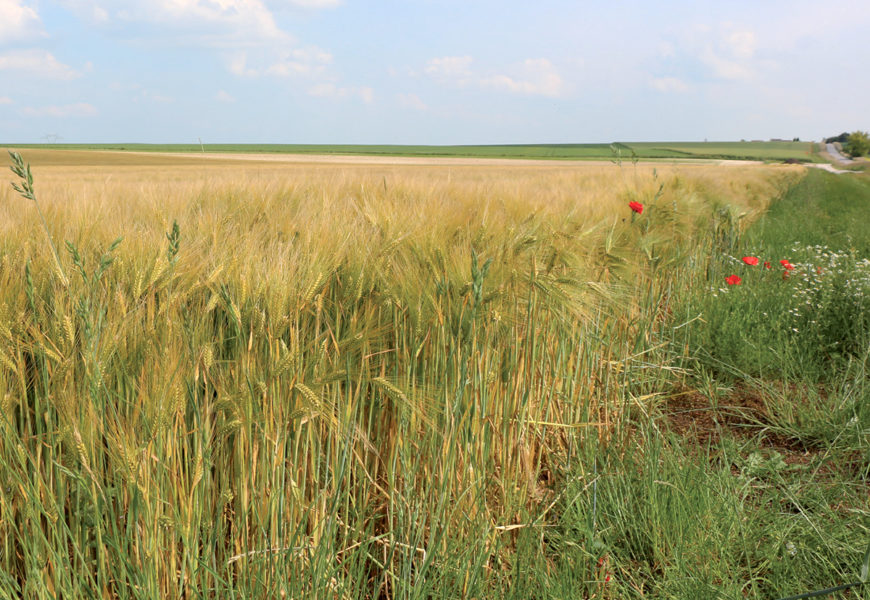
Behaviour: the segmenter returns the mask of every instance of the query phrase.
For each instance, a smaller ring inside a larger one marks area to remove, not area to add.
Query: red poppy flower
[[[764,268],[767,269],[771,269],[771,264],[769,261],[765,261],[764,264]]]
[[[609,583],[611,579],[611,577],[608,573],[605,578],[605,583]]]
[[[746,264],[752,266],[754,266],[758,264],[759,260],[757,257],[750,256],[742,257],[742,261]]]
[[[725,280],[728,285],[740,285],[742,281],[740,277],[735,274],[728,277]]]
[[[794,266],[786,259],[784,259],[780,261],[780,263],[785,269],[790,271],[794,269]]]
[[[633,202],[629,202],[629,206],[632,211],[639,214],[643,212],[644,206],[643,204],[638,202],[632,201]]]

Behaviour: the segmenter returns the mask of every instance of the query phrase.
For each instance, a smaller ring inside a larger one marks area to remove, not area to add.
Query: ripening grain
[[[62,257],[71,287],[61,285],[32,207],[3,185],[0,202],[0,482],[0,588],[108,597],[227,597],[230,589],[245,597],[469,597],[509,587],[522,539],[516,531],[547,524],[553,474],[618,429],[623,414],[679,374],[656,349],[674,335],[661,326],[683,266],[709,242],[711,214],[735,228],[752,219],[802,171],[792,167],[658,166],[571,165],[475,166],[328,165],[148,157],[148,164],[123,164],[127,157],[32,152],[35,188],[57,245],[69,239],[79,250],[84,270],[79,274],[69,255]],[[118,237],[124,238],[99,278],[94,276],[103,252]],[[175,220],[180,230],[177,255],[166,238]],[[628,201],[644,202],[645,212],[633,221]]]

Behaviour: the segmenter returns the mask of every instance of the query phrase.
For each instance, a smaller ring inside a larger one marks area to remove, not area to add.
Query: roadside
[[[851,173],[855,173],[856,171],[837,169],[832,164],[828,163],[817,163],[815,164],[807,164],[806,166],[820,169],[836,174]]]
[[[625,442],[597,452],[594,472],[573,471],[566,497],[572,499],[562,514],[561,528],[549,534],[557,543],[561,571],[579,570],[583,556],[576,531],[587,531],[603,573],[604,598],[780,598],[846,584],[853,588],[845,597],[864,597],[859,580],[868,539],[870,456],[870,393],[867,346],[870,329],[870,235],[864,225],[863,207],[870,198],[870,183],[863,177],[841,178],[810,170],[743,236],[728,230],[737,224],[721,219],[705,254],[711,258],[683,306],[673,306],[673,346],[685,359],[686,383],[647,407],[639,393],[633,399],[641,408]],[[643,380],[645,365],[626,371],[626,382]]]
[[[855,161],[842,155],[837,147],[834,143],[827,143],[826,146],[827,153],[829,154],[834,161],[842,165],[850,165],[855,163]]]
[[[866,159],[852,159],[842,154],[838,143],[826,143],[822,149],[818,153],[821,158],[828,162],[812,164],[808,164],[807,166],[818,168],[835,174],[852,173],[859,173],[866,169],[867,162]],[[840,170],[837,166],[846,167]]]

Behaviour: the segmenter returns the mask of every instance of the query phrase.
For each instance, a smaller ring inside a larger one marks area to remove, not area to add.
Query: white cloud
[[[482,85],[515,93],[530,95],[539,95],[551,97],[558,97],[564,90],[564,81],[552,63],[546,59],[526,59],[522,64],[515,66],[510,75],[500,74],[486,77],[481,81]]]
[[[672,92],[681,93],[688,91],[690,87],[685,82],[678,78],[674,77],[660,77],[658,78],[652,78],[650,84],[652,88],[664,93],[668,93]]]
[[[699,74],[705,74],[700,79],[745,82],[756,80],[764,70],[777,67],[775,62],[758,57],[759,37],[756,31],[726,22],[712,26],[708,24],[695,24],[686,28],[675,40],[660,42],[660,56],[665,62],[669,71],[683,67],[681,82],[688,76],[697,82]],[[662,91],[682,91],[676,82],[669,82],[670,77],[662,77],[653,81],[653,87]]]
[[[734,80],[747,80],[752,78],[754,74],[754,70],[751,65],[744,61],[740,61],[724,57],[719,54],[711,47],[706,47],[700,56],[700,59],[712,72],[714,76],[721,79]]]
[[[409,94],[399,93],[397,97],[399,104],[403,107],[424,111],[428,109],[427,105],[423,102],[421,98],[415,94]]]
[[[499,73],[483,75],[474,72],[471,67],[473,60],[471,56],[448,56],[429,60],[425,68],[425,73],[440,83],[464,86],[470,85],[507,91],[513,93],[554,97],[561,95],[564,90],[564,81],[553,64],[547,59],[529,59],[511,66],[507,73]]]
[[[0,0],[0,43],[5,43],[30,39],[46,36],[40,17],[34,9],[23,4],[22,0]]]
[[[236,102],[236,98],[231,95],[223,90],[219,90],[215,96],[215,99],[221,102],[232,103]]]
[[[425,73],[439,80],[454,80],[463,81],[471,77],[472,73],[470,67],[473,60],[471,56],[448,56],[446,57],[434,58],[430,60],[425,68]]]
[[[227,56],[226,60],[229,71],[235,75],[247,77],[271,76],[278,77],[305,76],[313,77],[324,74],[325,66],[332,62],[332,55],[317,48],[291,48],[276,52],[240,51]],[[253,55],[255,65],[249,65],[249,58]]]
[[[268,75],[280,77],[289,77],[295,75],[307,75],[312,72],[313,66],[305,63],[291,60],[281,60],[270,65],[261,71],[256,71],[257,74],[261,73]]]
[[[147,88],[137,83],[128,83],[112,82],[107,87],[112,91],[124,93],[126,97],[126,102],[141,103],[149,103],[166,104],[175,102],[175,98]]]
[[[730,51],[733,56],[737,58],[744,59],[752,58],[755,52],[756,46],[756,37],[754,33],[750,31],[738,31],[729,32],[723,35],[723,43]]]
[[[179,46],[189,46],[230,50],[270,48],[282,51],[298,46],[295,37],[281,27],[272,9],[286,4],[309,8],[327,8],[340,5],[342,0],[112,0],[56,0],[86,20],[110,27],[117,33],[137,42]],[[143,35],[142,24],[160,27]]]
[[[673,43],[666,41],[661,41],[658,46],[659,55],[664,58],[673,58],[676,54],[676,49]]]
[[[110,11],[102,5],[108,3],[104,0],[54,0],[68,10],[74,13],[80,18],[88,22],[103,25],[111,20]],[[118,6],[123,6],[123,1],[117,1],[111,4]]]
[[[710,69],[716,78],[731,80],[749,80],[755,76],[756,68],[754,57],[757,43],[754,32],[746,30],[736,29],[726,24],[711,41],[707,42],[699,56],[700,60]]]
[[[294,75],[314,75],[322,72],[324,66],[332,62],[332,55],[317,48],[302,49],[298,48],[281,52],[278,60],[265,69],[265,74],[283,77]]]
[[[261,0],[151,0],[147,2],[138,0],[132,10],[121,14],[131,20],[155,21],[192,29],[204,28],[213,35],[209,41],[215,45],[222,46],[265,39],[274,40],[288,37],[276,24],[272,13]]]
[[[3,96],[0,96],[0,105],[6,105],[13,104],[13,100],[11,98]]]
[[[347,96],[348,88],[339,88],[331,83],[323,83],[312,86],[308,90],[308,94],[312,96],[321,97],[343,97]]]
[[[95,116],[99,113],[93,105],[85,103],[77,103],[65,105],[54,105],[39,107],[26,107],[21,111],[25,116],[38,117],[46,116],[51,117],[88,117]]]
[[[103,23],[108,22],[109,18],[109,14],[107,10],[100,6],[95,4],[92,8],[91,15],[93,20],[98,23]]]
[[[87,22],[108,29],[130,41],[158,44],[164,46],[188,46],[210,48],[231,48],[263,46],[279,42],[288,43],[294,39],[279,27],[272,12],[263,0],[112,0],[56,0]],[[141,25],[158,26],[145,29]]]
[[[259,75],[259,72],[253,69],[249,69],[247,66],[247,53],[241,52],[229,56],[227,60],[227,67],[230,72],[238,76],[255,76]]]
[[[331,83],[323,83],[312,86],[308,90],[308,94],[315,97],[336,98],[350,98],[355,97],[361,99],[364,103],[369,104],[373,102],[374,98],[374,90],[370,87],[341,87]]]
[[[80,76],[79,72],[67,65],[60,62],[48,51],[39,49],[26,49],[24,50],[12,50],[0,53],[0,70],[13,70],[24,71],[29,74],[51,79],[70,80]]]
[[[110,12],[102,5],[106,2],[103,0],[56,0],[68,10],[72,11],[84,20],[95,24],[104,25],[110,21]],[[122,2],[114,2],[115,6],[122,5]]]
[[[143,100],[144,100],[160,104],[166,104],[174,102],[174,98],[170,96],[152,92],[147,90],[144,90],[141,96]]]
[[[329,81],[326,71],[333,59],[330,53],[318,47],[302,44],[279,24],[272,10],[282,6],[294,5],[310,8],[326,8],[339,5],[340,0],[113,0],[59,0],[86,19],[101,21],[118,34],[141,45],[197,47],[212,50],[230,73],[240,77],[306,78],[310,81]],[[143,37],[142,31],[155,30]]]
[[[342,4],[342,0],[289,0],[290,4],[302,7],[319,9],[322,8],[331,8],[336,7]]]

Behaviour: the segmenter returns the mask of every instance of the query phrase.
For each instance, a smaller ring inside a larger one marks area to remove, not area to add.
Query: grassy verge
[[[865,177],[833,175],[812,170],[798,186],[793,187],[741,241],[713,248],[706,267],[707,287],[699,290],[688,310],[704,314],[708,325],[694,331],[695,337],[688,341],[697,357],[708,357],[707,366],[715,369],[717,363],[750,375],[763,375],[775,378],[822,380],[841,371],[846,361],[865,358],[870,326],[870,229],[866,225],[866,212],[870,202],[870,181]],[[741,285],[728,285],[725,279],[733,274],[741,278]],[[757,266],[742,262],[746,256],[758,258]]]
[[[597,461],[574,469],[560,527],[553,535],[560,575],[547,580],[555,597],[581,587],[589,597],[632,598],[779,598],[859,581],[870,538],[870,387],[868,375],[870,307],[865,300],[870,284],[866,272],[869,232],[864,214],[870,203],[868,180],[812,172],[780,199],[744,237],[715,234],[685,305],[683,318],[698,314],[700,318],[674,334],[674,344],[692,358],[687,385],[638,414],[633,433],[597,454]],[[565,573],[599,573],[598,582],[576,581]],[[836,597],[866,598],[867,588],[860,585]],[[742,284],[727,286],[724,278],[738,273]],[[742,262],[744,254],[762,259],[754,267]],[[793,271],[780,266],[779,259],[793,260]]]

